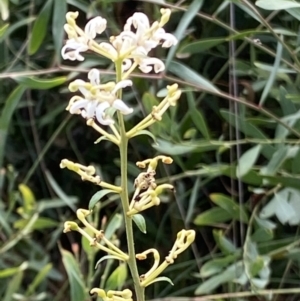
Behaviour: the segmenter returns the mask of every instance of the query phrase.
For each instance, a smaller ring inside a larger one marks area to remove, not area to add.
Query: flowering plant
[[[97,17],[89,21],[83,30],[76,25],[77,12],[69,12],[66,16],[67,22],[64,27],[68,37],[66,44],[62,49],[62,55],[64,59],[84,61],[83,52],[92,51],[111,60],[115,64],[116,80],[101,84],[100,77],[100,72],[96,69],[89,70],[87,82],[78,79],[69,84],[69,91],[81,93],[72,97],[66,109],[72,114],[77,114],[86,120],[87,125],[97,131],[102,137],[112,142],[119,148],[121,164],[121,184],[117,186],[104,181],[97,175],[94,166],[86,166],[64,159],[60,163],[61,168],[67,168],[79,174],[83,180],[89,181],[118,195],[122,203],[128,249],[125,253],[112,241],[105,236],[105,231],[96,229],[86,218],[92,213],[92,209],[77,209],[77,217],[85,228],[81,228],[78,224],[72,221],[65,222],[64,232],[75,231],[79,232],[89,241],[90,245],[107,253],[106,259],[111,258],[127,263],[133,280],[136,300],[144,301],[144,288],[157,281],[167,280],[159,275],[185,250],[192,244],[195,238],[195,232],[191,230],[181,230],[177,235],[174,245],[161,264],[159,251],[152,248],[139,254],[135,252],[132,222],[142,218],[141,212],[160,204],[160,194],[167,189],[174,189],[173,185],[166,183],[158,185],[155,177],[158,163],[171,164],[172,158],[161,155],[141,162],[137,162],[137,166],[146,170],[140,173],[134,182],[134,195],[129,199],[127,179],[127,151],[129,139],[144,132],[143,131],[152,124],[160,121],[165,111],[171,106],[175,106],[181,94],[177,84],[167,86],[167,94],[160,104],[153,107],[152,112],[131,129],[126,131],[123,115],[131,114],[133,110],[122,98],[122,89],[132,86],[132,82],[129,78],[131,73],[138,67],[142,73],[153,72],[158,73],[165,69],[164,63],[158,58],[148,56],[150,51],[159,45],[163,47],[170,47],[177,43],[177,39],[170,33],[166,33],[163,27],[168,21],[172,12],[168,9],[161,9],[161,19],[151,25],[146,15],[142,13],[136,13],[128,19],[121,33],[117,36],[111,36],[109,42],[97,42],[95,38],[106,30],[107,20]],[[121,291],[105,291],[100,288],[94,288],[89,292],[96,294],[104,300],[110,300],[127,301],[132,300],[133,293],[128,288]],[[149,254],[153,255],[154,263],[151,269],[143,275],[139,274],[136,260],[145,260]]]

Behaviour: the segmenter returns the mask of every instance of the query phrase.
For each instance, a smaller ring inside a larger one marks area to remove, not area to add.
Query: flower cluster
[[[89,21],[85,27],[84,31],[75,23],[78,16],[78,12],[69,12],[66,17],[67,23],[64,28],[69,37],[66,44],[62,49],[62,56],[64,59],[84,61],[84,57],[80,53],[90,50],[106,57],[115,62],[120,60],[123,65],[123,71],[132,70],[138,66],[141,71],[148,74],[153,68],[156,73],[163,71],[165,67],[162,61],[157,58],[150,58],[148,55],[150,51],[160,45],[167,48],[177,44],[177,40],[172,34],[168,33],[162,28],[169,20],[171,12],[169,9],[161,9],[162,16],[160,21],[154,22],[151,26],[148,17],[142,13],[136,13],[128,19],[121,33],[117,36],[110,37],[110,43],[106,42],[97,43],[95,39],[97,35],[102,33],[106,30],[107,21],[101,17],[97,17]]]
[[[117,93],[119,90],[132,85],[132,80],[122,80],[117,83],[113,82],[109,82],[105,84],[100,84],[100,72],[96,69],[91,69],[88,75],[89,82],[78,79],[69,84],[69,90],[72,92],[81,91],[82,96],[77,95],[72,97],[66,109],[72,114],[81,114],[81,116],[87,119],[96,118],[99,123],[103,125],[112,125],[114,122],[112,118],[106,113],[106,110],[111,107],[125,115],[132,113],[133,109],[128,107],[124,102],[124,101],[118,98]]]
[[[163,155],[150,159],[139,162],[137,162],[137,167],[144,168],[148,165],[147,171],[139,174],[134,183],[135,187],[135,191],[131,201],[127,215],[133,215],[137,213],[145,210],[153,206],[157,206],[160,204],[160,200],[158,196],[166,189],[174,190],[174,188],[172,185],[168,184],[157,185],[155,181],[156,168],[159,160],[166,164],[171,164],[173,160],[170,157],[162,156]]]
[[[115,193],[121,200],[127,235],[128,253],[124,252],[118,248],[118,242],[110,240],[103,230],[99,230],[88,221],[94,205],[91,199],[88,209],[77,209],[77,217],[84,226],[80,227],[76,222],[68,221],[64,223],[64,232],[77,231],[89,241],[91,247],[104,251],[107,255],[101,258],[97,264],[106,259],[114,259],[125,262],[129,267],[134,283],[137,300],[144,301],[144,288],[156,281],[166,280],[165,277],[158,277],[178,256],[192,244],[195,238],[195,230],[181,230],[177,235],[176,241],[165,260],[160,264],[160,254],[156,249],[152,248],[139,254],[135,253],[134,243],[132,231],[132,221],[144,218],[138,213],[160,204],[160,196],[166,189],[174,191],[173,185],[167,183],[158,185],[155,177],[158,163],[171,164],[173,160],[169,157],[162,155],[136,163],[137,167],[147,169],[140,173],[134,181],[134,192],[130,201],[127,189],[127,148],[129,139],[145,132],[144,130],[156,122],[161,121],[163,115],[170,106],[175,106],[181,95],[181,91],[176,84],[167,86],[167,95],[157,106],[153,106],[151,113],[126,132],[123,116],[134,112],[122,99],[122,89],[132,86],[132,81],[128,77],[137,66],[144,73],[164,71],[165,67],[163,63],[159,58],[149,57],[150,51],[159,45],[166,48],[176,44],[177,40],[172,34],[166,33],[163,27],[168,21],[171,13],[169,9],[161,9],[161,19],[151,25],[147,16],[142,13],[136,13],[128,19],[120,35],[110,37],[109,42],[99,42],[94,39],[106,29],[107,21],[101,17],[97,17],[89,21],[83,30],[76,25],[77,12],[70,12],[66,14],[67,23],[64,27],[68,35],[68,40],[62,50],[62,55],[64,59],[84,61],[83,52],[90,51],[108,58],[114,63],[116,71],[116,80],[101,84],[100,73],[97,69],[92,69],[88,74],[88,81],[78,79],[70,83],[69,91],[81,93],[72,97],[66,109],[72,114],[78,114],[87,120],[87,125],[92,127],[103,136],[96,142],[104,138],[112,142],[119,147],[121,162],[121,182],[119,187],[103,181],[96,173],[96,169],[92,165],[86,166],[65,159],[61,161],[60,167],[74,171],[84,180],[107,189],[105,193]],[[132,292],[128,289],[120,291],[105,291],[99,288],[93,288],[90,292],[97,295],[105,301],[132,301]],[[154,263],[151,269],[144,275],[139,274],[135,258],[141,260],[146,259],[149,254],[153,254]],[[117,110],[118,120],[116,127],[113,115]],[[97,124],[109,126],[109,133]]]

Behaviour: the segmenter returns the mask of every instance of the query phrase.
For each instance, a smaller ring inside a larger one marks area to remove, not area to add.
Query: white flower
[[[132,85],[132,80],[124,80],[117,83],[109,83],[102,85],[100,83],[100,72],[96,69],[92,69],[88,74],[89,83],[79,79],[70,84],[69,89],[73,92],[78,90],[82,93],[83,97],[75,96],[71,99],[67,108],[71,114],[81,114],[85,119],[95,118],[100,124],[109,125],[114,123],[113,119],[106,114],[106,110],[111,107],[119,111],[125,115],[132,113],[133,109],[129,107],[120,99],[116,95],[119,90]]]
[[[97,34],[101,34],[106,28],[107,21],[101,17],[96,17],[90,20],[86,25],[84,31],[79,28],[76,23],[76,19],[78,16],[78,12],[69,12],[66,16],[67,22],[64,26],[65,31],[68,35],[68,39],[65,46],[62,48],[61,52],[63,59],[68,59],[73,61],[76,60],[83,61],[84,57],[79,53],[87,51],[90,47],[89,42],[95,39]]]
[[[139,69],[144,73],[148,73],[152,71],[153,68],[155,72],[156,74],[165,70],[165,66],[163,62],[160,60],[156,58],[152,58],[146,57],[148,58],[140,59],[139,65]],[[152,66],[153,64],[153,67]]]
[[[79,61],[83,61],[84,59],[84,58],[80,53],[80,52],[84,52],[88,50],[88,46],[83,43],[79,43],[81,42],[74,40],[76,39],[70,39],[69,41],[68,39],[66,45],[62,48],[61,53],[63,59],[68,59],[73,61],[77,60]]]
[[[86,25],[84,30],[86,35],[91,39],[95,39],[95,38],[97,34],[101,34],[106,28],[107,23],[106,19],[103,18],[99,16],[90,20]]]

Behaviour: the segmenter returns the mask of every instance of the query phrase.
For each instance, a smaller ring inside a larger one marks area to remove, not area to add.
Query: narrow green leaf
[[[233,281],[233,280],[242,276],[243,272],[243,264],[240,260],[239,262],[233,264],[229,266],[226,270],[219,274],[210,278],[202,283],[196,290],[194,294],[199,295],[207,294],[211,292],[216,288],[218,288],[221,284]]]
[[[220,258],[216,258],[208,261],[203,264],[200,271],[200,276],[204,278],[211,277],[211,276],[216,274],[219,273],[231,263],[237,259],[237,255],[230,255]]]
[[[11,280],[8,285],[5,292],[4,298],[2,298],[2,301],[10,301],[14,300],[13,294],[19,291],[20,291],[23,278],[24,278],[24,271],[19,271]]]
[[[271,72],[269,76],[266,84],[262,93],[259,103],[260,106],[264,106],[263,105],[273,85],[276,78],[277,72],[281,61],[283,49],[282,42],[278,42],[277,45],[276,55],[273,67]]]
[[[8,131],[9,124],[11,120],[13,114],[25,90],[25,87],[21,86],[16,87],[9,96],[5,103],[1,113],[0,120],[0,142],[1,140],[0,147],[0,169],[2,166],[2,164],[4,156],[5,151],[4,151],[6,139]]]
[[[259,0],[255,2],[255,5],[261,8],[268,10],[284,10],[292,8],[300,7],[300,3],[297,2],[292,0],[275,0],[277,1],[271,0]]]
[[[21,86],[16,87],[9,96],[5,103],[5,104],[2,110],[0,121],[0,130],[3,131],[7,131],[11,118],[26,88],[20,85]],[[2,138],[0,134],[0,139],[2,146],[3,144],[3,136]]]
[[[98,265],[105,260],[109,260],[112,259],[116,260],[120,260],[120,258],[116,256],[110,255],[106,255],[102,257],[100,257],[102,258],[98,260],[95,266],[95,270],[96,269],[100,266]]]
[[[127,264],[123,263],[121,263],[110,275],[106,282],[105,289],[106,290],[117,290],[121,288],[124,284],[127,278]]]
[[[21,27],[25,25],[27,25],[35,20],[35,18],[34,17],[31,17],[27,18],[20,20],[13,24],[8,27],[7,30],[6,29],[1,37],[0,35],[0,43],[4,41],[7,38],[15,31],[19,29]],[[1,0],[0,2],[1,4]]]
[[[223,223],[231,220],[232,218],[231,214],[222,208],[218,207],[214,207],[196,216],[195,220],[194,218],[194,223],[198,226],[213,226],[219,223]]]
[[[213,235],[216,243],[218,247],[222,252],[223,254],[227,255],[231,255],[236,252],[236,248],[230,240],[225,237],[223,231],[221,230],[215,230],[217,229],[213,230]]]
[[[211,200],[217,205],[225,210],[230,214],[232,218],[236,220],[240,220],[242,222],[247,223],[248,221],[248,215],[244,208],[230,198],[222,194],[218,194],[216,193],[210,195]]]
[[[189,224],[192,217],[195,211],[196,201],[197,203],[198,197],[198,193],[201,182],[200,181],[200,177],[197,177],[197,178],[193,186],[192,192],[190,196],[190,198],[188,202],[188,209],[186,213],[185,223],[188,224]]]
[[[273,155],[271,159],[267,165],[261,169],[261,174],[264,175],[274,175],[288,157],[288,153],[289,147],[284,145],[283,145],[279,147],[279,148]]]
[[[53,16],[52,21],[52,28],[53,40],[55,48],[57,60],[59,63],[61,60],[61,50],[63,43],[64,32],[62,29],[66,21],[65,22],[65,17],[67,10],[67,2],[64,0],[54,0]]]
[[[190,3],[185,12],[183,16],[181,17],[180,21],[177,26],[176,30],[174,34],[178,40],[181,40],[184,36],[184,34],[187,28],[198,12],[201,8],[204,2],[204,0],[195,0],[191,3]],[[177,46],[172,46],[168,53],[168,55],[165,63],[166,67],[166,70],[169,69],[171,63],[175,53],[177,49]]]
[[[111,238],[116,232],[116,231],[120,229],[123,223],[123,215],[119,213],[117,213],[113,215],[113,216],[109,221],[107,226],[105,229],[105,236],[107,239],[111,239]]]
[[[31,229],[34,230],[39,230],[46,229],[56,227],[60,224],[58,222],[49,218],[43,217],[39,217],[32,226]],[[27,225],[28,221],[29,220],[23,219],[13,222],[15,223],[13,224],[15,229],[22,229]]]
[[[222,43],[227,42],[227,38],[225,37],[221,37],[223,38],[215,38],[203,39],[199,41],[184,45],[179,51],[180,54],[187,54],[201,53],[206,51],[213,47],[214,47]]]
[[[237,167],[236,172],[237,177],[242,177],[248,173],[253,166],[257,160],[261,150],[261,145],[257,145],[251,148],[247,151],[239,158]]]
[[[174,286],[174,284],[171,279],[165,276],[160,276],[162,277],[158,277],[156,278],[148,284],[148,285],[152,284],[156,282],[166,281],[167,282],[173,286]]]
[[[78,264],[75,259],[73,255],[70,252],[60,248],[60,251],[62,256],[62,260],[68,276],[70,288],[70,297],[71,295],[70,301],[80,301],[88,299],[88,297],[84,283]]]
[[[91,198],[89,202],[88,208],[90,209],[88,210],[93,210],[94,206],[106,195],[110,193],[116,193],[112,190],[108,189],[103,189],[99,191],[94,194]]]
[[[76,210],[76,206],[73,204],[77,201],[77,197],[71,196],[66,195],[64,192],[55,180],[49,171],[47,170],[45,173],[50,185],[53,189],[59,198],[67,204],[75,213]]]
[[[18,273],[18,272],[26,270],[28,267],[28,262],[23,262],[20,266],[16,267],[13,267],[0,270],[0,278],[4,278],[12,276]]]
[[[34,23],[30,38],[30,40],[28,46],[28,51],[29,55],[32,55],[36,53],[40,47],[43,41],[46,36],[47,32],[49,19],[51,14],[52,6],[52,1],[54,0],[48,0],[40,11],[36,20]]]
[[[171,61],[169,67],[169,71],[174,74],[188,83],[195,85],[200,88],[208,92],[215,93],[213,94],[218,94],[219,90],[208,80],[203,77],[190,68],[181,63],[175,61]]]
[[[0,37],[2,37],[8,28],[9,26],[8,22],[7,24],[4,24],[4,25],[0,27]]]
[[[133,214],[133,220],[139,229],[142,233],[146,234],[146,223],[144,218],[143,215],[139,214],[135,214],[134,216]]]
[[[189,114],[198,130],[201,132],[205,139],[209,140],[210,138],[209,130],[204,117],[200,109],[196,108],[195,102],[194,95],[192,92],[188,91],[187,94],[188,103],[189,107]]]
[[[30,296],[31,294],[35,293],[36,288],[39,286],[42,281],[44,281],[47,276],[52,268],[52,263],[48,263],[40,270],[33,280],[34,281],[31,281],[25,294],[26,296]]]
[[[66,82],[67,78],[68,77],[63,76],[49,79],[43,79],[31,76],[32,77],[14,77],[13,79],[19,83],[27,87],[27,88],[41,90],[47,90],[57,86],[59,86]]]

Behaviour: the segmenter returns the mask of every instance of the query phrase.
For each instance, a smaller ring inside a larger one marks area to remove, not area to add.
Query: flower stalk
[[[112,241],[105,236],[105,231],[98,229],[86,219],[93,211],[82,209],[77,209],[77,217],[86,228],[81,228],[77,223],[70,221],[65,222],[64,232],[77,231],[88,240],[91,246],[107,253],[97,264],[106,258],[115,259],[126,262],[129,268],[135,289],[135,301],[145,301],[145,288],[152,283],[159,280],[158,276],[171,264],[173,263],[179,254],[188,248],[195,238],[195,232],[191,230],[183,230],[179,232],[173,247],[164,261],[160,264],[160,255],[158,250],[152,248],[136,255],[134,240],[133,223],[136,214],[142,212],[160,204],[159,196],[167,190],[175,191],[174,186],[168,183],[157,185],[156,180],[156,170],[158,163],[171,164],[173,159],[163,155],[137,162],[137,166],[146,170],[140,173],[134,183],[135,191],[129,202],[128,183],[128,141],[140,132],[156,122],[161,121],[163,115],[170,106],[175,106],[181,95],[181,91],[176,83],[167,87],[167,94],[160,104],[153,107],[152,112],[127,132],[123,115],[129,115],[134,111],[123,99],[123,89],[133,86],[130,75],[137,67],[143,73],[156,72],[162,72],[165,68],[164,63],[159,58],[149,57],[150,51],[160,45],[167,48],[177,44],[177,39],[162,28],[169,20],[171,13],[170,9],[161,9],[161,19],[151,25],[147,16],[142,13],[136,13],[128,19],[121,33],[117,36],[110,37],[109,42],[98,43],[95,39],[98,34],[102,34],[106,28],[107,21],[101,17],[97,17],[89,21],[83,30],[76,25],[77,12],[69,12],[66,16],[67,22],[64,27],[68,37],[66,44],[62,49],[62,55],[64,59],[84,61],[83,52],[92,51],[109,59],[114,63],[116,72],[116,80],[105,83],[101,83],[100,72],[96,69],[91,69],[87,75],[88,81],[77,79],[69,84],[69,90],[80,95],[74,95],[70,100],[66,109],[71,114],[79,115],[86,120],[86,124],[102,135],[95,143],[105,139],[117,145],[119,149],[120,161],[121,185],[117,186],[103,181],[96,173],[95,168],[91,165],[87,166],[65,159],[61,161],[60,167],[69,169],[80,175],[81,179],[110,190],[119,195],[122,206],[127,243],[127,253],[118,248]],[[132,301],[133,293],[128,289],[117,291],[110,290],[106,292],[100,288],[93,288],[90,292],[99,296],[105,301]],[[137,260],[146,259],[149,254],[153,254],[154,264],[146,274],[140,275],[138,271]],[[106,125],[107,129],[103,129]]]

